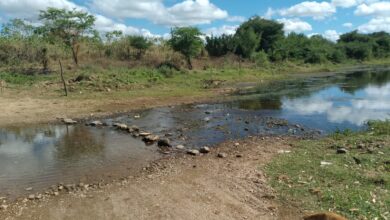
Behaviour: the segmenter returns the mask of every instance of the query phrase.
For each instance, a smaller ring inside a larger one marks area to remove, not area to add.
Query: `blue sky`
[[[292,31],[304,33],[308,35],[321,34],[332,40],[336,40],[340,34],[357,29],[361,32],[366,33],[377,31],[385,31],[390,32],[390,0],[327,0],[319,1],[279,0],[169,0],[40,0],[0,0],[0,23],[16,17],[23,18],[35,24],[39,25],[37,18],[39,11],[49,7],[54,7],[70,9],[74,8],[86,11],[97,16],[96,28],[101,32],[116,30],[121,30],[127,34],[139,34],[149,36],[166,36],[172,26],[185,26],[189,25],[198,26],[204,33],[218,35],[223,33],[232,34],[240,23],[254,15],[258,15],[267,18],[274,19],[285,24],[286,33]]]

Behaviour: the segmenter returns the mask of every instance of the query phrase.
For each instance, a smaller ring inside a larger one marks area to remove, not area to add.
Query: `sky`
[[[178,26],[198,26],[206,35],[234,34],[237,27],[244,21],[255,15],[269,19],[273,19],[284,24],[286,33],[293,32],[303,33],[309,36],[319,34],[331,40],[336,41],[340,34],[356,30],[362,33],[369,33],[379,31],[390,32],[390,0],[334,0],[312,1],[286,0],[0,0],[0,23],[5,23],[13,18],[21,18],[39,26],[38,16],[39,11],[51,7],[82,10],[90,13],[96,16],[95,28],[102,33],[115,30],[120,30],[126,34],[139,35],[150,37],[169,37],[170,28]]]

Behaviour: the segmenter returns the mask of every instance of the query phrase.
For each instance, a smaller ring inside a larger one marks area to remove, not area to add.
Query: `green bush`
[[[268,56],[264,51],[258,51],[260,52],[253,53],[251,57],[251,60],[255,63],[257,67],[269,67],[270,64]]]

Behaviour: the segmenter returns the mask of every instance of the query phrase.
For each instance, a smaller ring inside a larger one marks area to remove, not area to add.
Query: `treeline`
[[[376,58],[386,58],[390,56],[390,33],[380,32],[369,34],[362,34],[355,31],[341,35],[337,42],[330,41],[319,35],[309,37],[303,34],[291,33],[287,35],[283,30],[283,25],[275,21],[254,17],[241,24],[234,35],[206,36],[196,27],[181,27],[173,28],[169,40],[158,38],[147,38],[143,36],[128,36],[119,31],[115,31],[102,34],[94,29],[95,17],[85,12],[52,8],[40,12],[39,17],[41,26],[34,26],[20,19],[13,19],[2,26],[0,36],[0,67],[16,67],[25,66],[38,68],[44,72],[50,72],[50,63],[59,59],[67,59],[78,65],[80,61],[102,59],[116,61],[128,61],[139,62],[151,59],[151,53],[161,58],[152,64],[157,66],[166,63],[178,69],[183,62],[190,70],[193,66],[193,58],[215,58],[233,55],[243,62],[253,63],[257,66],[266,66],[273,62],[281,62],[285,61],[305,63],[341,63],[350,60],[356,60],[361,61]]]
[[[291,33],[286,36],[283,30],[283,25],[275,21],[263,19],[259,17],[253,17],[239,27],[235,35],[224,35],[217,37],[206,37],[206,48],[210,56],[220,57],[230,53],[234,53],[242,57],[262,62],[267,59],[272,62],[285,61],[302,61],[306,63],[323,63],[327,62],[342,63],[348,59],[352,59],[361,61],[376,58],[386,58],[390,56],[390,34],[385,32],[378,32],[370,34],[362,34],[355,31],[341,35],[339,40],[336,43],[326,39],[320,35],[316,35],[309,37],[303,34]]]

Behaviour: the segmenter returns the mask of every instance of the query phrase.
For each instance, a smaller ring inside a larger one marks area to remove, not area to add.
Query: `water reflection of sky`
[[[299,115],[306,116],[322,115],[330,122],[340,124],[345,123],[349,123],[357,126],[361,126],[369,120],[384,120],[390,118],[390,83],[383,86],[375,86],[371,85],[365,88],[356,91],[352,94],[342,90],[337,86],[333,86],[306,97],[291,99],[287,98],[283,98],[283,110]]]
[[[61,126],[39,125],[36,127],[28,127],[21,129],[0,129],[0,196],[22,190],[27,187],[37,188],[50,186],[59,182],[72,182],[87,175],[92,176],[99,171],[123,161],[134,163],[135,167],[151,158],[155,156],[155,150],[151,148],[147,148],[141,141],[132,138],[127,134],[123,134],[110,129],[97,129],[80,126]]]

